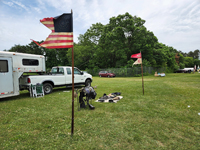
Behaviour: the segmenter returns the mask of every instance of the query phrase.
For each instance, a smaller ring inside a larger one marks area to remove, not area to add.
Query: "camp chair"
[[[33,97],[44,96],[43,85],[42,84],[38,84],[34,85],[31,84],[30,89],[30,93],[31,97]]]

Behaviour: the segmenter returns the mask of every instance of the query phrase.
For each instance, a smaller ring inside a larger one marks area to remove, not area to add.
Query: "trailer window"
[[[22,64],[26,66],[38,66],[39,65],[39,61],[36,59],[22,59]]]
[[[0,73],[1,73],[4,72],[2,73],[8,72],[8,61],[6,60],[0,60]]]

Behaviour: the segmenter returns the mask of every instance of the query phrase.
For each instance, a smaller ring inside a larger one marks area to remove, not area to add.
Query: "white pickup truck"
[[[20,89],[28,89],[31,84],[35,85],[39,83],[39,84],[43,84],[44,93],[46,94],[50,94],[53,90],[54,87],[65,86],[71,86],[72,84],[72,67],[68,66],[60,66],[56,67],[53,67],[48,75],[24,75],[20,77]],[[74,67],[74,85],[81,85],[90,86],[92,81],[92,75],[88,74],[89,73],[84,73],[78,69],[79,68]]]

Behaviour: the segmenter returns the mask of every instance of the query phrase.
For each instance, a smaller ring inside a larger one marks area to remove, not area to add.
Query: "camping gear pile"
[[[80,93],[79,97],[77,96],[77,102],[79,103],[78,106],[78,110],[80,110],[80,108],[85,108],[88,106],[90,109],[95,109],[95,107],[89,103],[90,100],[95,99],[97,94],[94,89],[94,88],[90,86],[91,87],[86,86],[88,87],[84,87],[79,90],[75,90],[77,91],[77,95],[78,93],[79,91]],[[80,107],[79,106],[80,103]],[[79,101],[78,99],[79,98]]]
[[[107,94],[104,93],[102,97],[101,97],[97,100],[94,102],[102,102],[117,103],[121,98],[122,100],[123,96],[119,96],[122,94],[119,92],[114,92],[116,93],[111,93],[107,95]]]

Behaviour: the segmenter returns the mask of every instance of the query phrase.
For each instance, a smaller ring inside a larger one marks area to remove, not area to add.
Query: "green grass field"
[[[97,86],[97,99],[105,93],[121,92],[123,97],[118,103],[99,103],[92,101],[92,105],[95,105],[95,110],[83,109],[78,112],[77,101],[75,101],[74,135],[71,138],[71,89],[61,88],[54,89],[53,93],[40,98],[30,98],[28,91],[24,91],[18,96],[4,99],[0,99],[0,149],[91,149],[172,149],[200,149],[200,115],[197,113],[200,113],[200,73],[190,74],[181,74],[166,74],[166,77],[144,76],[144,96],[142,93],[142,84],[141,77],[120,78],[105,78],[93,77],[93,81],[92,86]]]

